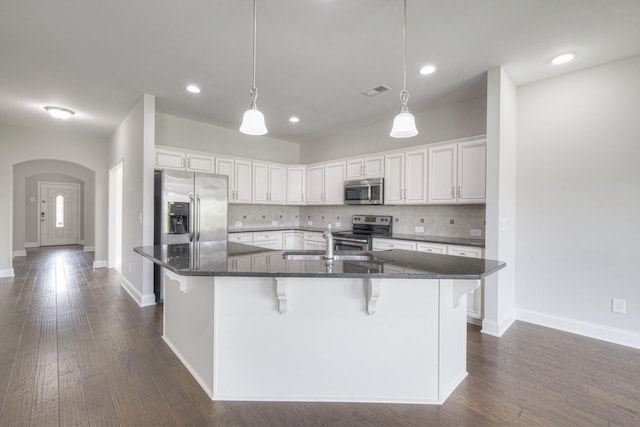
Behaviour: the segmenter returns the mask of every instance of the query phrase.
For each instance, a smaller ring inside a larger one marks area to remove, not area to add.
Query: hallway
[[[212,402],[161,339],[162,306],[139,308],[119,283],[119,275],[112,269],[92,269],[93,257],[78,246],[27,249],[28,256],[14,259],[15,278],[0,280],[0,425],[66,426],[73,425],[159,425],[292,426],[321,425],[349,426],[576,425],[638,425],[640,421],[640,351],[518,322],[500,339],[481,334],[476,326],[469,326],[468,377],[443,406],[372,404],[239,402]]]

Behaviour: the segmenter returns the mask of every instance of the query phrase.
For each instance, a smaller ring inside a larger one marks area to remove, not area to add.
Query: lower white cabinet
[[[374,251],[381,250],[401,249],[404,250],[416,251],[416,242],[412,241],[393,239],[377,238],[373,239],[372,247]]]
[[[282,250],[300,250],[304,248],[304,233],[297,231],[286,231],[282,233]]]
[[[443,254],[447,254],[447,245],[443,244],[432,243],[424,242],[417,242],[417,251],[422,252],[434,253]]]
[[[228,233],[228,241],[237,243],[241,243],[251,245],[253,244],[253,233],[249,232],[231,232],[233,233]]]
[[[473,292],[467,295],[467,315],[470,322],[480,324],[483,317],[483,293],[484,281],[482,281],[481,286]],[[475,258],[482,258],[484,251],[482,248],[459,246],[453,246],[449,245],[447,248],[447,254],[451,255]]]
[[[306,250],[326,250],[326,241],[321,232],[304,232],[303,249]]]
[[[282,231],[272,231],[268,232],[253,232],[253,245],[256,246],[270,249],[281,250],[282,248]]]

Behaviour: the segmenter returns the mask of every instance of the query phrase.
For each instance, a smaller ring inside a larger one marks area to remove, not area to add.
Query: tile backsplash
[[[310,220],[313,226],[323,228],[330,222],[335,228],[349,229],[353,215],[364,214],[389,215],[394,217],[393,231],[397,233],[455,237],[472,237],[470,230],[480,230],[481,235],[473,237],[485,237],[485,205],[430,205],[408,206],[303,206],[236,205],[232,203],[229,207],[229,227],[240,228],[235,224],[241,221],[243,227],[271,226],[273,220],[278,221],[278,226],[306,226]],[[423,227],[424,231],[419,233],[414,230],[416,226]],[[340,223],[340,227],[335,227],[335,223]]]

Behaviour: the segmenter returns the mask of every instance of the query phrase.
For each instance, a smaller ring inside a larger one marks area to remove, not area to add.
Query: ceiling
[[[108,138],[143,93],[155,95],[158,112],[237,129],[250,100],[252,44],[252,0],[106,0],[1,0],[0,5],[0,121],[22,126],[64,128]],[[408,0],[407,49],[409,108],[414,113],[439,105],[486,95],[485,70],[502,65],[518,86],[640,53],[640,0]],[[265,115],[270,137],[299,142],[336,129],[385,120],[390,123],[400,108],[399,94],[402,84],[402,0],[258,0],[257,86],[259,90],[258,107]],[[78,113],[65,123],[51,118],[44,112],[44,105],[60,105]],[[561,66],[550,65],[551,57],[567,51],[575,52],[576,60]],[[360,93],[383,83],[393,89],[371,98]],[[439,67],[431,76],[418,76],[417,69],[428,62]],[[203,90],[199,95],[189,94],[184,88],[192,82]],[[292,115],[300,116],[300,122],[292,125],[287,119]]]

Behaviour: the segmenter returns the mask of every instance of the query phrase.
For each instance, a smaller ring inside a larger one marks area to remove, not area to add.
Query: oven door
[[[369,246],[368,241],[364,241],[355,239],[343,238],[333,236],[334,246],[334,251],[365,251],[369,250]]]

